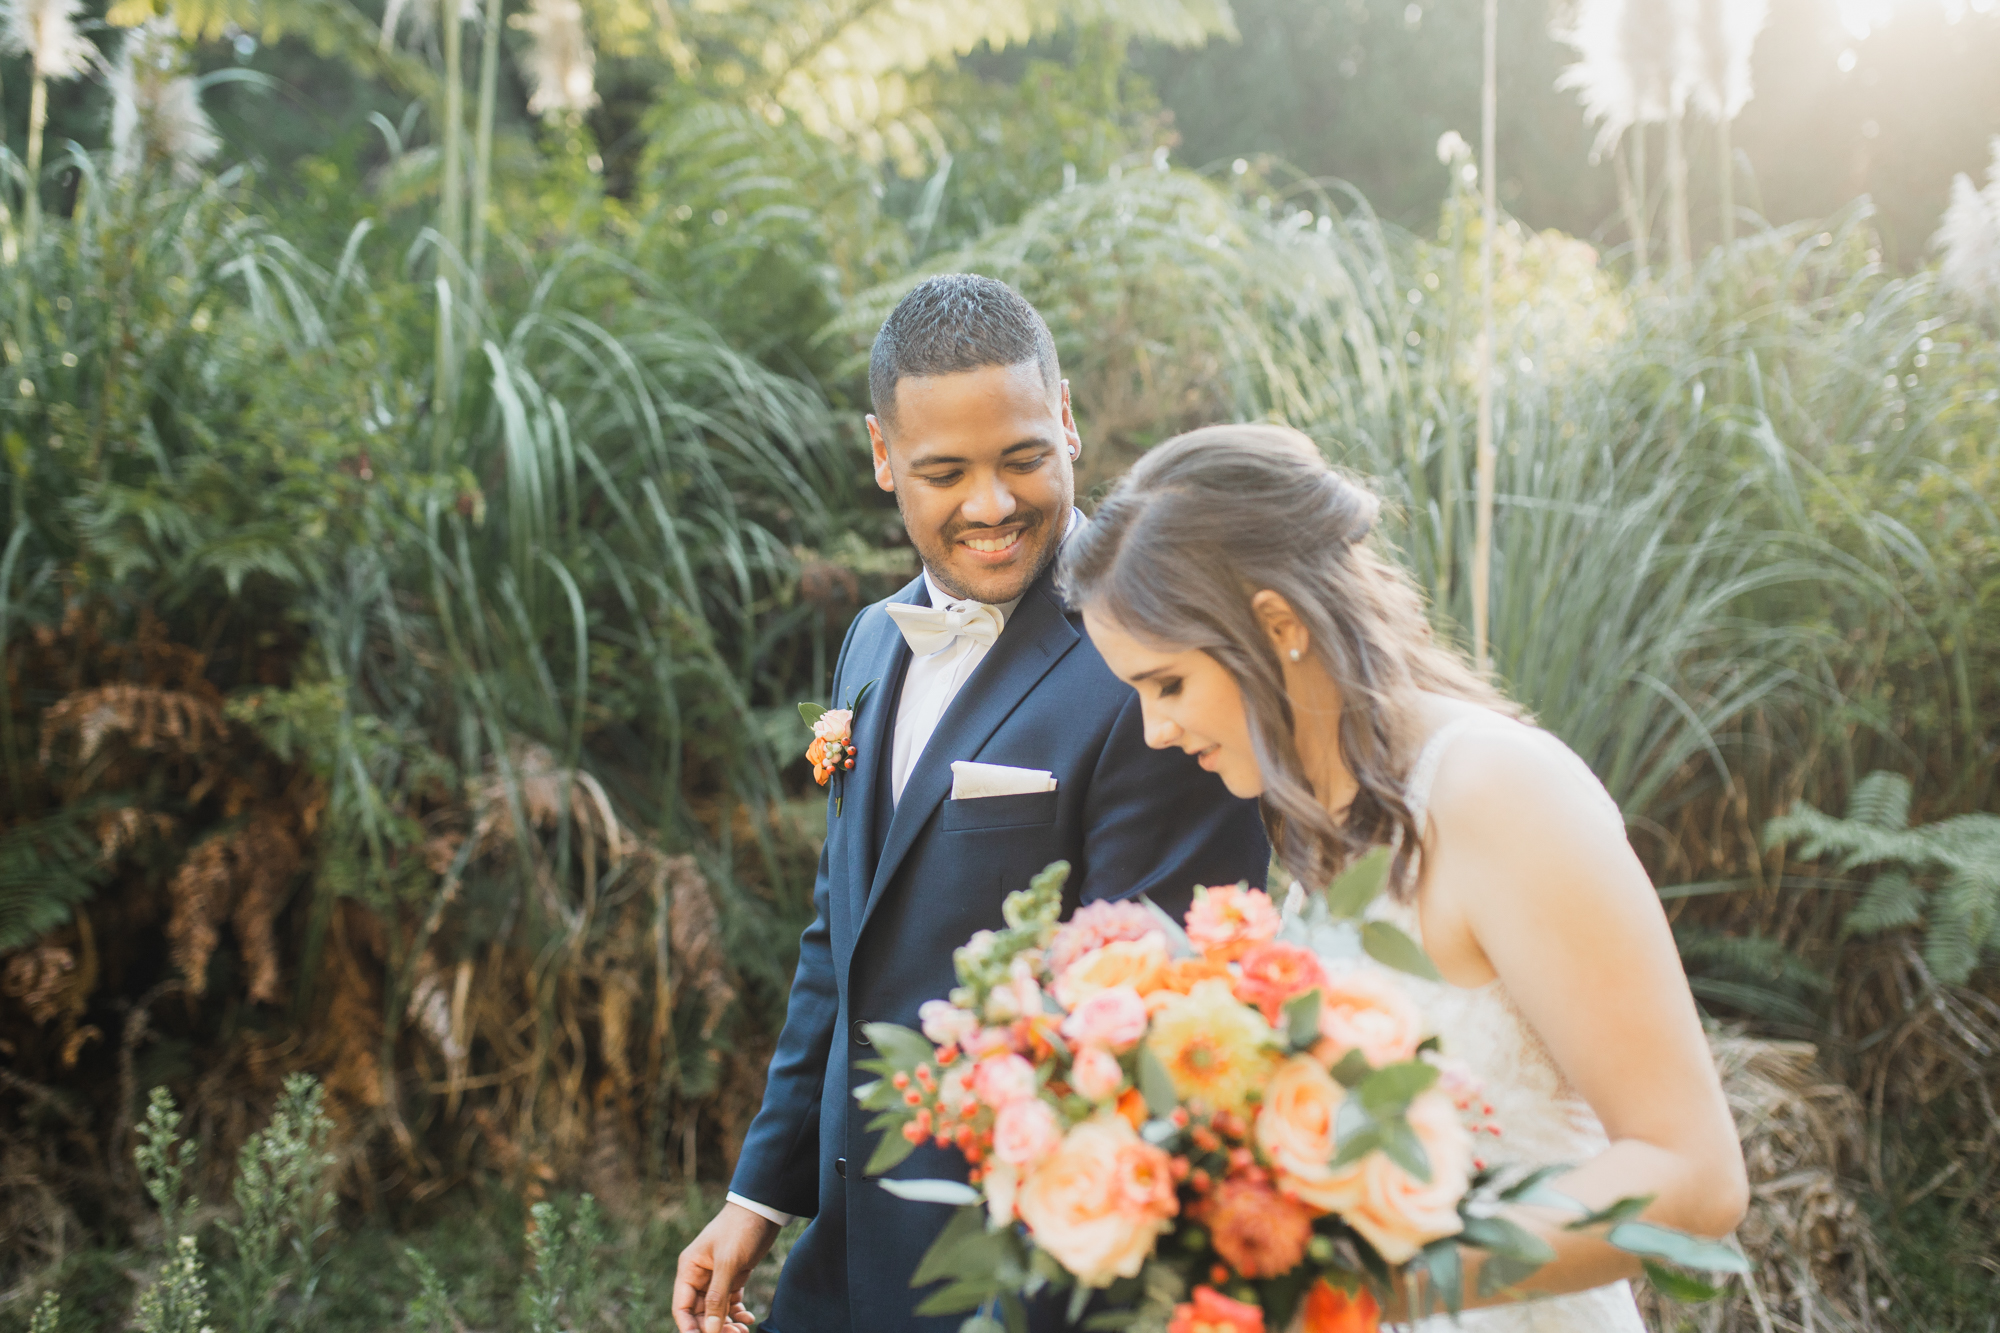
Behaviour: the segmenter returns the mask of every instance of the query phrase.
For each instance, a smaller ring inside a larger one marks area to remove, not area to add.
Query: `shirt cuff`
[[[781,1228],[794,1220],[794,1215],[786,1213],[751,1200],[731,1191],[726,1197],[728,1202],[736,1204],[770,1221]]]

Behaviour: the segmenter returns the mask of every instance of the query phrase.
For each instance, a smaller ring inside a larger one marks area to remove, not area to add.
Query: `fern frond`
[[[1869,774],[1855,788],[1849,800],[1846,816],[1848,822],[1865,824],[1885,830],[1901,830],[1907,827],[1912,787],[1908,779],[1897,773],[1878,770]]]
[[[84,825],[85,811],[73,809],[0,832],[0,953],[19,948],[68,922],[76,906],[91,897],[103,876],[96,842]]]
[[[1920,924],[1927,894],[1904,870],[1891,870],[1878,875],[1871,883],[1863,898],[1848,915],[1843,925],[1845,933],[1872,935],[1895,929]]]

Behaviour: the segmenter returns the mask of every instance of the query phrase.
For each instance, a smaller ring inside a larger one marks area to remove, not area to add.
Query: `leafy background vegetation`
[[[1436,140],[1476,129],[1478,8],[1467,0],[1121,0],[874,6],[775,0],[486,4],[455,30],[424,7],[307,0],[124,0],[77,16],[104,65],[80,79],[0,62],[6,128],[0,585],[0,1326],[661,1327],[674,1251],[716,1204],[776,1033],[821,829],[792,703],[821,694],[847,619],[916,571],[893,510],[864,482],[861,359],[881,315],[924,272],[969,267],[1014,281],[1048,315],[1074,385],[1092,488],[1177,429],[1233,417],[1289,420],[1394,500],[1389,538],[1428,588],[1441,635],[1470,624],[1478,211],[1467,163]],[[1503,36],[1494,669],[1612,787],[1668,904],[1752,1158],[1755,1285],[1706,1310],[1655,1309],[1662,1326],[1982,1329],[1999,1292],[2000,885],[1993,876],[2000,705],[2000,314],[1943,279],[1927,247],[1955,173],[1984,166],[2000,14],[1912,5],[1864,43],[1820,0],[1782,0],[1757,51],[1758,96],[1736,127],[1746,216],[1723,246],[1707,139],[1692,135],[1691,264],[1641,263],[1610,172],[1557,78],[1568,8],[1510,7]],[[145,41],[157,91],[184,77],[214,120],[209,151],[184,119],[113,145],[118,60]]]

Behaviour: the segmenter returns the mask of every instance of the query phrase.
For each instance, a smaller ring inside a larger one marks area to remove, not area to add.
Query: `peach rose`
[[[997,1110],[1036,1095],[1037,1083],[1035,1067],[1019,1055],[1009,1053],[990,1056],[978,1062],[971,1077],[972,1092],[980,1101]]]
[[[1449,1097],[1433,1089],[1419,1096],[1411,1105],[1407,1119],[1430,1164],[1430,1181],[1420,1181],[1379,1151],[1370,1153],[1349,1169],[1337,1188],[1328,1191],[1334,1210],[1372,1245],[1387,1264],[1408,1262],[1427,1242],[1457,1234],[1463,1226],[1456,1207],[1468,1188],[1472,1140]]]
[[[1264,892],[1238,885],[1211,887],[1198,892],[1187,914],[1185,928],[1190,941],[1208,957],[1222,961],[1235,961],[1252,945],[1275,937],[1281,923],[1279,912]]]
[[[1231,1177],[1215,1190],[1202,1211],[1217,1252],[1238,1274],[1252,1279],[1282,1276],[1303,1261],[1312,1233],[1312,1215],[1304,1205],[1275,1191],[1258,1173]]]
[[[1124,1082],[1124,1073],[1117,1059],[1109,1052],[1099,1046],[1086,1046],[1078,1050],[1070,1074],[1070,1082],[1077,1093],[1094,1102],[1105,1102],[1115,1098]]]
[[[1062,1024],[1062,1034],[1074,1043],[1099,1045],[1115,1052],[1123,1052],[1133,1047],[1145,1036],[1148,1020],[1147,1006],[1136,990],[1129,986],[1116,986],[1098,992],[1079,1003]]]
[[[1055,1150],[1062,1140],[1062,1127],[1053,1108],[1037,1096],[1009,1103],[999,1111],[994,1124],[993,1153],[1002,1161],[1017,1167],[1030,1167]]]
[[[1302,1333],[1377,1333],[1380,1327],[1380,1308],[1373,1294],[1365,1286],[1352,1296],[1321,1279],[1310,1288],[1304,1301]]]
[[[1317,1060],[1301,1055],[1285,1060],[1267,1086],[1253,1128],[1253,1137],[1274,1172],[1279,1189],[1315,1210],[1332,1211],[1349,1196],[1360,1166],[1353,1163],[1336,1172],[1329,1165],[1337,1153],[1336,1118],[1346,1092]]]
[[[1088,1287],[1104,1287],[1117,1277],[1135,1276],[1178,1210],[1169,1155],[1143,1141],[1122,1118],[1105,1114],[1071,1128],[1059,1147],[1022,1181],[1015,1205],[1037,1243]]]
[[[1326,976],[1322,989],[1321,1040],[1314,1052],[1331,1067],[1352,1050],[1359,1050],[1375,1069],[1414,1058],[1423,1035],[1423,1017],[1417,1005],[1400,984],[1380,969],[1362,966],[1338,970]]]
[[[1263,1312],[1259,1307],[1236,1301],[1207,1286],[1197,1286],[1192,1293],[1193,1301],[1177,1305],[1174,1309],[1166,1333],[1266,1333]]]
[[[1152,989],[1168,961],[1167,947],[1163,936],[1153,934],[1138,940],[1114,941],[1079,957],[1058,975],[1054,988],[1056,998],[1065,1010],[1073,1011],[1093,994],[1118,986],[1128,986],[1141,995]]]
[[[1273,1025],[1278,1024],[1284,1004],[1295,997],[1325,984],[1324,972],[1316,956],[1310,950],[1294,945],[1272,941],[1256,943],[1245,950],[1240,959],[1241,971],[1234,984],[1233,993],[1238,1000],[1256,1006]]]

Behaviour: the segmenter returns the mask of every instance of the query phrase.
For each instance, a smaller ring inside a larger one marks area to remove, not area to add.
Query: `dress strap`
[[[1458,718],[1444,725],[1431,735],[1420,750],[1407,779],[1404,797],[1417,828],[1425,828],[1431,790],[1444,755],[1452,741],[1469,729],[1488,723],[1487,717],[1472,715]]]

